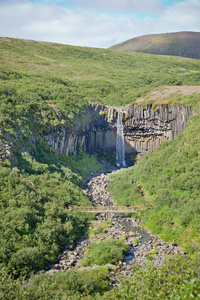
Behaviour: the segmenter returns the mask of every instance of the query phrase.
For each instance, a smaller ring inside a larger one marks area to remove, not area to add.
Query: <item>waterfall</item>
[[[124,140],[123,127],[121,114],[122,113],[118,112],[117,128],[116,143],[116,160],[117,166],[125,167],[126,166],[125,159]]]

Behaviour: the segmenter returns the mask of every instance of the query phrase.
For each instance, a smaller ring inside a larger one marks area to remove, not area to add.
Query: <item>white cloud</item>
[[[115,11],[120,11],[120,12],[124,11],[129,12],[134,12],[151,13],[155,14],[160,12],[163,11],[164,7],[161,2],[162,1],[156,0],[105,0],[72,0],[73,3],[78,4],[85,7],[99,9]]]
[[[125,13],[110,14],[98,13],[95,10],[69,7],[63,7],[47,3],[34,4],[26,0],[12,0],[0,1],[0,36],[4,36],[54,42],[66,44],[96,47],[107,47],[131,38],[145,34],[171,32],[181,31],[185,30],[190,31],[200,31],[200,20],[199,16],[200,6],[200,0],[188,0],[169,7],[156,18],[145,17],[141,19],[137,19],[135,15]],[[122,4],[119,0],[115,3]],[[83,0],[84,3],[90,0]]]
[[[184,1],[174,5],[174,6],[169,8],[165,13],[163,16],[163,20],[166,24],[168,22],[172,27],[172,25],[179,30],[185,30],[200,31],[200,0],[191,0],[187,1]]]

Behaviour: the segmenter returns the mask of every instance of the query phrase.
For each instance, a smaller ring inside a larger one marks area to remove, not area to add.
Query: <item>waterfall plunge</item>
[[[121,167],[125,167],[126,166],[125,159],[124,140],[123,127],[121,114],[122,113],[118,112],[117,128],[116,143],[116,160],[117,166]]]

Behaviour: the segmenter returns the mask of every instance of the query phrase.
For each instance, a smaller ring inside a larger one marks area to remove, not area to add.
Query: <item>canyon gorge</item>
[[[147,153],[151,151],[155,151],[160,143],[164,141],[169,141],[175,138],[181,130],[185,128],[189,116],[193,114],[193,111],[191,107],[185,107],[177,105],[152,105],[140,106],[136,105],[117,107],[106,106],[95,104],[89,104],[85,114],[81,121],[79,120],[69,131],[65,126],[46,130],[43,134],[44,140],[47,142],[51,149],[54,149],[57,154],[62,154],[66,155],[75,154],[81,149],[84,152],[93,154],[97,151],[115,152],[116,148],[117,122],[118,112],[121,113],[124,132],[125,156]]]

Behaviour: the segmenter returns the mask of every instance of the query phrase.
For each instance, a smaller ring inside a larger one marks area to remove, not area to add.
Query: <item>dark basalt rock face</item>
[[[146,107],[136,106],[135,105],[128,108],[128,113],[126,121],[124,123],[124,134],[126,142],[126,152],[132,152],[133,147],[137,152],[141,153],[145,153],[151,151],[155,151],[160,143],[164,141],[169,141],[175,138],[181,130],[185,128],[188,117],[193,114],[193,110],[190,108],[186,108],[178,106],[166,105],[159,105],[153,108],[152,109],[152,105],[147,105]]]
[[[57,154],[65,154],[63,155],[76,154],[81,149],[85,152],[90,153],[94,153],[98,150],[102,150],[112,152],[116,150],[116,136],[117,116],[119,110],[121,112],[124,126],[125,150],[126,154],[145,153],[156,150],[159,144],[164,141],[169,141],[175,138],[181,130],[185,128],[189,116],[193,114],[193,111],[191,107],[184,107],[172,105],[158,105],[153,107],[152,105],[142,106],[112,107],[95,104],[92,104],[88,106],[87,112],[81,124],[77,125],[70,131],[65,128],[55,128],[44,133],[44,138],[50,147],[55,150]]]

